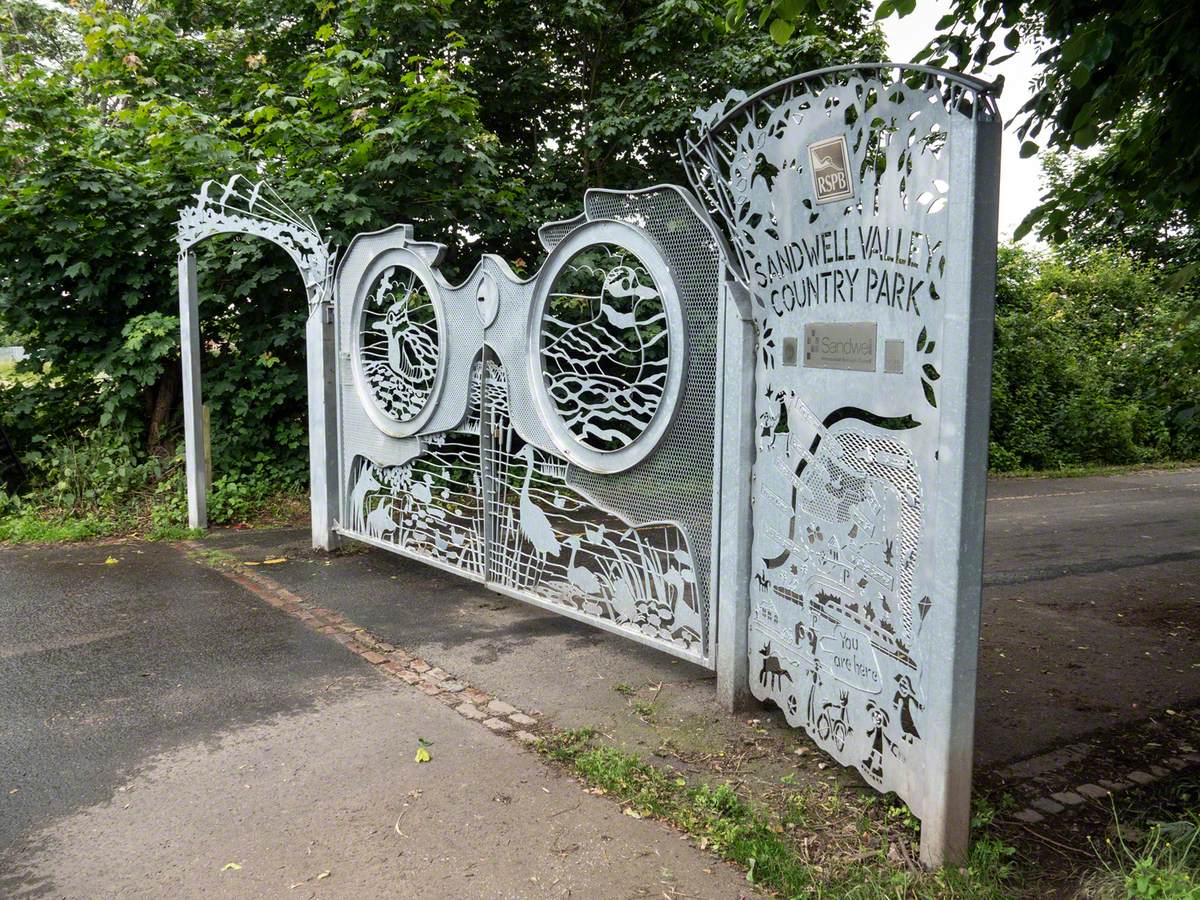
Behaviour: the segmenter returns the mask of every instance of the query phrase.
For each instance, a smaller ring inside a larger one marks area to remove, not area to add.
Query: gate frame
[[[239,234],[262,238],[283,249],[295,264],[303,280],[307,296],[306,347],[312,547],[332,551],[340,541],[333,527],[332,512],[337,509],[337,429],[332,302],[332,281],[335,257],[311,218],[297,214],[263,181],[252,183],[237,174],[222,186],[219,198],[212,195],[213,181],[205,181],[195,196],[195,204],[181,209],[177,230],[183,408],[189,528],[207,529],[207,501],[206,448],[203,443],[200,330],[195,246],[217,234]]]

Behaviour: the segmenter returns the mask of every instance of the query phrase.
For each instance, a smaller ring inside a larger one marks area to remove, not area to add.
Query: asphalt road
[[[1095,478],[1034,480],[1001,478],[990,485],[985,550],[983,623],[980,653],[976,732],[977,763],[989,764],[1017,758],[1182,705],[1200,703],[1200,469]]]
[[[612,803],[585,794],[522,750],[414,692],[394,686],[328,638],[319,636],[168,545],[130,543],[0,551],[0,895],[342,895],[361,890],[430,896],[628,895],[671,887],[705,896],[735,896],[746,889],[741,877],[657,826],[623,817]],[[1200,699],[1200,470],[1093,479],[995,481],[989,502],[977,728],[977,766],[992,766]],[[670,736],[678,746],[718,745],[731,720],[715,710],[711,674],[641,646],[488,592],[458,578],[373,550],[334,557],[308,553],[302,530],[216,533],[208,542],[248,559],[283,553],[290,561],[270,569],[275,579],[521,707],[543,711],[557,726],[596,725],[649,753],[662,733],[640,732],[615,684],[658,684],[658,703],[683,724]],[[437,766],[411,762],[417,736],[432,738]]]

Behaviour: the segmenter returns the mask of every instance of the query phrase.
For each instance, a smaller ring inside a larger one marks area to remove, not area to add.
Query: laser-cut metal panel
[[[497,257],[485,257],[462,285],[449,285],[437,270],[442,248],[416,241],[407,225],[357,237],[348,250],[336,279],[344,497],[341,532],[484,581],[493,588],[711,666],[709,643],[716,293],[724,261],[715,229],[695,200],[678,188],[666,187],[633,194],[589,193],[584,216],[543,227],[541,237],[553,253],[535,279],[522,281]],[[661,490],[664,476],[688,467],[684,490]],[[699,303],[708,314],[704,325],[692,326]]]
[[[194,247],[209,237],[219,234],[239,234],[263,238],[282,248],[294,262],[304,281],[308,305],[306,328],[312,546],[328,550],[334,547],[333,519],[338,503],[337,457],[333,449],[337,435],[333,378],[335,366],[334,335],[328,317],[335,257],[310,217],[296,212],[263,181],[253,182],[236,175],[219,187],[212,181],[205,182],[195,197],[195,203],[181,210],[177,228],[182,378],[188,494],[188,518],[191,528],[207,526],[207,486],[205,482],[205,448],[201,445],[200,322]]]
[[[962,509],[972,485],[981,490],[986,457],[977,444],[987,422],[986,363],[970,359],[970,348],[990,359],[989,259],[994,270],[994,167],[990,158],[999,125],[994,104],[980,83],[945,73],[887,65],[835,69],[781,83],[751,98],[736,92],[709,110],[697,110],[697,131],[684,142],[685,161],[694,184],[728,227],[743,280],[753,296],[757,343],[755,366],[756,461],[754,465],[749,650],[753,694],[777,702],[793,725],[804,727],[821,746],[882,790],[896,790],[929,825],[943,813],[950,781],[970,771],[970,712],[961,697],[973,693],[975,647],[970,617],[978,617],[978,554],[982,536],[982,507]],[[975,192],[980,170],[993,179]]]
[[[222,185],[207,180],[196,195],[194,205],[182,208],[177,226],[177,241],[183,253],[209,237],[224,233],[236,233],[261,237],[281,247],[292,259],[303,277],[310,307],[329,300],[334,264],[334,256],[310,216],[295,212],[265,181],[251,182],[238,174]]]

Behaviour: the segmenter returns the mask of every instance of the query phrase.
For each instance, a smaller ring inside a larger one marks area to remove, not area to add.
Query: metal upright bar
[[[927,731],[930,770],[938,776],[926,779],[930,811],[922,819],[920,854],[924,865],[964,864],[968,858],[976,690],[989,425],[1001,125],[1000,121],[960,122],[951,133],[951,182],[975,202],[952,205],[950,233],[971,236],[963,256],[950,258],[949,286],[965,302],[947,305],[943,334],[948,358],[966,360],[963,367],[946,367],[941,388],[946,406],[962,411],[963,431],[957,435],[950,421],[944,421],[939,463],[943,468],[943,486],[937,495],[936,521],[942,524],[934,542],[956,561],[939,568],[939,593],[953,602],[938,644],[944,649],[944,664],[932,669],[931,677],[942,683],[929,692],[929,718],[942,726]]]
[[[178,259],[178,277],[180,312],[183,406],[185,433],[185,453],[189,527],[199,529],[207,528],[207,492],[205,454],[202,436],[201,356],[195,255],[189,250],[180,252]]]

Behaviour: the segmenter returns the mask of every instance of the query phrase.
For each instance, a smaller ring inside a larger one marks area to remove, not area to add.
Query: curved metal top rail
[[[844,72],[894,69],[927,75],[958,83],[989,99],[994,99],[997,93],[995,84],[961,72],[921,64],[880,61],[837,65],[798,74],[781,80],[745,98],[729,109],[711,124],[699,130],[698,136],[702,141],[705,136],[722,128],[733,118],[752,106],[763,98],[792,85],[823,76]]]

